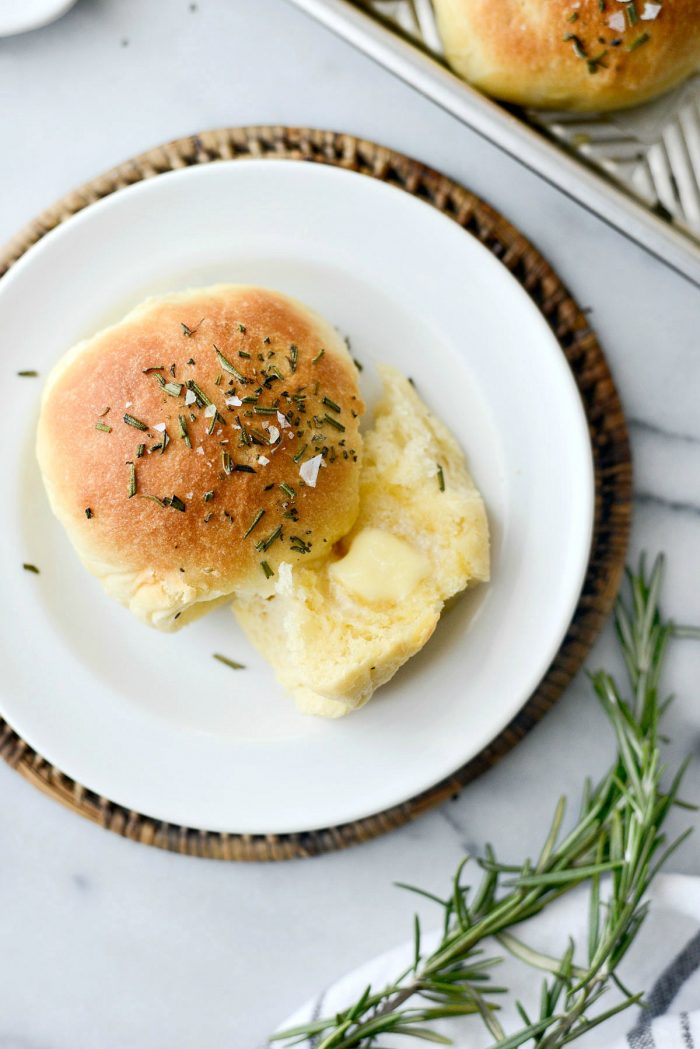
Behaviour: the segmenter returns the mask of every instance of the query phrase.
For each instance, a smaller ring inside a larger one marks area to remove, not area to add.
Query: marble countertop
[[[699,291],[290,6],[283,0],[82,0],[56,25],[0,42],[0,78],[3,190],[0,200],[0,238],[4,240],[50,201],[98,172],[159,142],[205,128],[256,122],[311,125],[351,131],[413,154],[465,183],[507,214],[550,259],[591,315],[622,392],[633,434],[637,490],[633,549],[668,552],[667,608],[680,620],[700,622],[700,365],[697,354]],[[583,675],[553,711],[509,757],[447,805],[387,837],[347,852],[285,865],[239,866],[185,859],[123,841],[88,824],[49,802],[0,762],[0,1049],[193,1049],[254,1048],[299,1002],[342,972],[409,935],[414,903],[391,885],[397,879],[441,891],[464,850],[492,841],[504,857],[526,855],[561,792],[577,797],[583,776],[604,766],[612,746]],[[669,717],[672,755],[700,749],[700,646],[679,645],[672,655],[668,684],[678,697]],[[700,870],[700,835],[673,859],[675,870]],[[615,658],[609,629],[591,655],[592,667]],[[700,799],[700,762],[691,767],[685,794]]]

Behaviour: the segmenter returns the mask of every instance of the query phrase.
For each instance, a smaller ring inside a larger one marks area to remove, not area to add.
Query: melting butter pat
[[[379,529],[369,527],[361,530],[354,538],[347,554],[329,567],[330,578],[358,599],[371,603],[397,603],[405,599],[430,572],[430,561],[423,553],[392,534]]]

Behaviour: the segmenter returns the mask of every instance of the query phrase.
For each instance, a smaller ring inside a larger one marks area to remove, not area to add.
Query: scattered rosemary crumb
[[[328,397],[324,395],[322,402],[325,406],[331,408],[335,413],[340,413],[342,408],[338,405]]]
[[[268,336],[267,336],[263,339],[263,343],[267,345],[271,344],[271,338]]]
[[[137,488],[135,464],[132,462],[128,462],[129,469],[128,498],[133,497],[136,493]]]
[[[575,23],[578,19],[579,16],[577,11],[573,11],[569,16],[568,14],[566,21],[570,23]]]
[[[274,572],[267,561],[261,561],[260,566],[264,574],[267,579],[271,578],[274,574]]]
[[[137,445],[136,456],[138,458],[143,457],[145,450],[145,444],[141,443]]]
[[[85,508],[85,515],[88,520],[92,519],[94,515],[93,511],[90,507],[86,507],[88,508]]]
[[[337,430],[341,432],[345,432],[345,426],[331,416],[326,413],[324,416],[322,421],[330,425]]]
[[[205,491],[203,498],[204,501],[207,502],[211,501],[214,498],[215,492],[214,490],[210,490],[206,492]]]
[[[142,369],[142,374],[148,374],[152,372],[163,371],[165,366],[159,365],[161,366],[148,366]]]
[[[186,512],[186,505],[177,495],[173,495],[168,500],[164,500],[165,505],[169,505],[173,508],[181,512]]]
[[[579,37],[571,33],[566,33],[563,37],[563,42],[571,42],[574,53],[578,58],[583,59],[587,58],[585,49]]]
[[[278,487],[288,495],[290,499],[294,499],[296,496],[296,492],[292,487],[285,483],[280,483]]]
[[[95,426],[96,430],[108,433],[112,433],[112,427],[105,423],[100,421],[98,421]]]
[[[287,359],[289,363],[291,372],[293,373],[296,371],[298,358],[298,348],[296,344],[292,343],[289,348],[290,354]]]
[[[293,552],[298,553],[305,554],[311,551],[312,545],[311,543],[298,536],[290,536],[290,547]]]
[[[202,318],[193,329],[186,324],[180,321],[182,330],[184,336],[189,337],[194,336],[203,322],[204,318]]]
[[[639,47],[645,44],[650,38],[649,34],[645,32],[634,40],[628,47],[627,50],[629,52],[633,52]]]
[[[39,377],[39,372],[33,369],[24,369],[26,370],[21,370],[16,373],[18,377]]]
[[[441,492],[445,492],[445,484],[444,473],[443,468],[441,464],[437,464],[437,475],[439,488]]]
[[[238,322],[238,331],[241,333],[245,334],[247,330],[246,325],[242,323]]]
[[[363,370],[363,366],[360,362],[360,361],[355,358],[353,358],[353,364],[354,362],[356,369],[360,372],[364,371]],[[345,340],[348,342],[348,347],[349,345],[349,340]]]
[[[639,20],[638,11],[637,13],[636,3],[632,0],[632,2],[627,4],[625,8],[628,20],[630,26],[633,26],[637,24]]]
[[[228,667],[235,670],[245,669],[245,665],[238,662],[218,653],[214,653],[213,658]]]
[[[35,574],[40,574],[40,570],[36,565],[29,563],[23,563],[22,567],[26,571],[31,572]]]
[[[187,447],[192,448],[191,440],[188,432],[186,418],[182,415],[178,415],[180,437],[185,441]]]
[[[124,423],[133,427],[141,431],[147,431],[148,427],[142,422],[133,416],[125,412],[123,419]]]
[[[312,363],[314,364],[318,362],[324,355],[325,353],[325,349],[321,348],[317,354],[312,359]]]
[[[256,549],[262,552],[266,552],[271,547],[275,541],[281,537],[282,531],[282,526],[278,525],[270,535],[256,544]]]
[[[587,60],[587,66],[590,74],[595,74],[599,67],[606,68],[605,61],[608,52],[605,50],[599,54]]]
[[[164,384],[163,384],[162,388],[164,392],[174,397],[179,397],[182,391],[182,385],[178,383],[169,382]]]

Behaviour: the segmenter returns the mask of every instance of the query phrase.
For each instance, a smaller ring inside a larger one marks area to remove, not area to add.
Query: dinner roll
[[[597,111],[634,106],[666,91],[696,70],[700,62],[700,0],[666,0],[662,3],[641,0],[477,0],[434,0],[439,29],[449,64],[479,89],[506,101],[533,107]]]
[[[37,453],[49,499],[85,566],[100,579],[106,591],[146,622],[163,630],[173,629],[235,592],[272,592],[279,562],[315,561],[351,528],[357,515],[361,445],[358,424],[363,407],[358,390],[356,368],[341,337],[327,322],[295,299],[274,291],[243,285],[220,285],[148,300],[115,325],[74,347],[55,366],[46,383],[38,430]]]
[[[264,599],[247,594],[235,597],[232,608],[250,640],[272,664],[281,683],[292,693],[302,713],[337,718],[357,709],[430,639],[447,601],[465,588],[488,580],[490,571],[489,530],[484,503],[466,467],[462,452],[450,432],[428,409],[409,382],[394,368],[382,367],[383,395],[375,411],[375,423],[365,436],[358,519],[350,533],[339,542],[324,562],[281,564],[273,598]]]

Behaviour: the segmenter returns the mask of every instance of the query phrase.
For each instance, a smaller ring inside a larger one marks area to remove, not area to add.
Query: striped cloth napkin
[[[620,970],[621,981],[633,992],[646,991],[646,1007],[626,1010],[575,1042],[582,1049],[700,1049],[700,878],[678,875],[664,875],[658,878],[650,895],[652,904],[650,913]],[[279,1026],[281,1030],[321,1016],[332,1015],[354,1003],[370,983],[376,990],[404,970],[413,959],[412,941],[379,956],[332,984]],[[517,929],[518,938],[538,950],[561,958],[571,935],[577,943],[586,943],[588,894],[581,889],[553,903],[546,911]],[[532,969],[507,956],[497,970],[496,982],[513,990],[508,1000],[518,997],[531,1015],[537,1014],[541,979]],[[436,1023],[434,1028],[450,1038],[459,1049],[484,1049],[494,1043],[478,1018],[468,1017]],[[508,1034],[522,1025],[513,1007],[500,1001],[501,1009],[497,1017]],[[400,1039],[402,1049],[421,1049],[427,1044],[411,1038]],[[601,1011],[610,1007],[619,997],[612,991],[598,1003]],[[438,933],[423,936],[424,951],[432,949]],[[302,1049],[314,1049],[314,1040],[303,1043]],[[493,945],[494,953],[503,954],[497,943]]]

